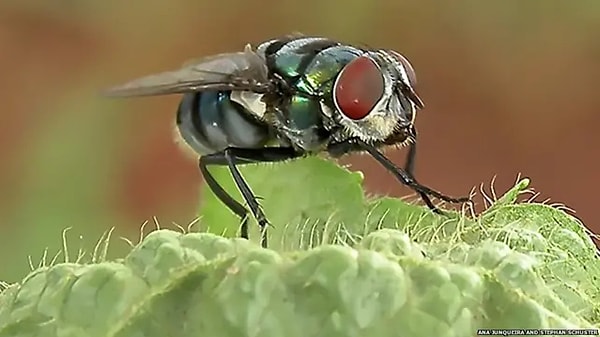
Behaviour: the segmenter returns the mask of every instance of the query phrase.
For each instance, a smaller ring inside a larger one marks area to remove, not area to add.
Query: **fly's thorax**
[[[323,147],[325,142],[323,134],[319,101],[307,95],[299,94],[271,97],[261,94],[245,91],[231,92],[231,100],[243,107],[250,113],[258,119],[271,127],[280,140],[279,145],[286,146],[293,146],[304,152],[318,151]]]
[[[322,109],[321,102],[331,96],[334,80],[346,64],[363,53],[360,49],[325,38],[304,37],[292,38],[272,40],[261,44],[256,51],[265,58],[269,69],[272,76],[281,79],[285,88],[276,99],[267,98],[271,107],[265,116],[278,132],[288,139],[294,147],[305,152],[318,152],[324,149],[329,138],[329,134],[323,123],[324,113]]]
[[[280,123],[285,134],[297,148],[305,152],[319,152],[324,149],[328,139],[328,135],[323,126],[323,116],[319,100],[313,97],[302,94],[296,94],[289,97],[281,107],[281,113],[277,115]]]
[[[285,139],[288,144],[301,152],[319,152],[324,149],[328,139],[328,135],[323,127],[319,100],[303,94],[296,94],[285,96],[273,104],[269,104],[265,119],[278,135]]]
[[[420,101],[412,88],[414,84],[414,72],[408,62],[401,54],[386,50],[366,50],[323,38],[304,37],[300,38],[290,37],[283,39],[272,40],[264,43],[257,48],[257,52],[265,59],[271,76],[282,79],[285,89],[281,94],[282,100],[274,104],[273,122],[268,124],[274,125],[295,143],[304,149],[319,148],[326,137],[357,137],[372,143],[380,143],[395,136],[402,129],[413,125],[417,108],[421,106]]]
[[[357,137],[365,141],[375,143],[384,141],[400,130],[411,126],[414,122],[417,108],[422,107],[422,103],[414,91],[413,86],[414,71],[406,59],[397,53],[383,50],[367,51],[362,55],[348,63],[340,72],[333,85],[332,97],[334,109],[331,113],[333,118],[342,125],[349,137]]]
[[[307,38],[297,38],[269,41],[260,45],[257,49],[258,53],[264,56],[268,67],[271,74],[284,80],[289,92],[299,92],[310,96],[321,97],[330,94],[333,83],[337,75],[346,64],[363,53],[360,49],[324,38],[305,37]]]

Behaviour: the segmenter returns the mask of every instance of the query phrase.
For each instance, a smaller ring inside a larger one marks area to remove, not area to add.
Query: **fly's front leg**
[[[360,140],[354,140],[377,161],[396,177],[399,180],[404,184],[410,187],[416,191],[421,192],[429,196],[432,196],[445,201],[453,203],[462,203],[470,201],[469,197],[454,198],[432,189],[419,183],[409,174],[404,170],[398,167],[380,152],[371,145],[367,144]]]
[[[409,145],[407,156],[404,169],[410,178],[411,177],[416,183],[416,179],[414,177],[414,167],[416,155],[417,147],[417,133],[415,128],[411,127],[409,130],[409,134],[411,139]],[[434,212],[438,214],[442,214],[443,213],[440,209],[435,206],[431,200],[428,195],[421,191],[415,190],[416,192],[428,207]]]
[[[331,153],[341,153],[347,150],[359,148],[360,149],[367,152],[387,170],[395,176],[402,184],[406,185],[422,196],[424,195],[426,199],[424,199],[430,209],[437,213],[443,213],[433,205],[428,197],[432,196],[448,202],[457,203],[462,203],[471,201],[468,197],[458,198],[450,197],[417,182],[412,175],[405,170],[398,167],[373,146],[364,142],[356,137],[342,142],[331,144],[327,150]],[[412,169],[413,165],[412,163],[407,163],[407,168]],[[413,149],[412,157],[414,161],[415,150]],[[411,156],[410,149],[409,151],[409,157]]]

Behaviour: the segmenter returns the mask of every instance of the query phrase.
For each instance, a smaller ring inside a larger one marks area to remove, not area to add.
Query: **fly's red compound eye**
[[[417,82],[416,75],[416,74],[411,64],[406,57],[405,57],[401,54],[392,50],[389,50],[389,53],[393,55],[404,67],[407,73],[409,81],[411,86],[415,86]]]
[[[335,102],[340,112],[350,119],[357,120],[365,118],[373,109],[384,93],[384,78],[382,73],[373,60],[367,57],[360,57],[355,59],[346,65],[341,72],[336,82],[334,89],[334,96]]]

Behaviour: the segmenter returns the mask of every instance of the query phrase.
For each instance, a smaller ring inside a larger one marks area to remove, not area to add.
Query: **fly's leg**
[[[227,192],[223,188],[216,180],[210,172],[207,166],[211,164],[215,164],[213,158],[201,157],[199,161],[199,167],[202,175],[207,185],[219,200],[223,203],[234,213],[241,218],[241,231],[240,236],[245,239],[249,239],[248,230],[248,217],[247,210],[243,205],[238,202]]]
[[[356,140],[358,144],[386,169],[396,177],[399,181],[413,189],[421,195],[431,196],[452,203],[463,203],[471,201],[468,197],[454,198],[432,189],[417,182],[411,174],[398,167],[380,152],[372,146],[363,142],[360,140]],[[434,211],[435,207],[432,203],[429,207]]]
[[[340,153],[345,151],[348,149],[354,149],[358,148],[367,152],[387,170],[391,173],[403,184],[411,188],[421,196],[426,195],[424,200],[429,208],[436,213],[443,213],[435,207],[429,198],[431,196],[452,203],[463,203],[471,201],[468,197],[454,198],[432,189],[417,182],[411,174],[405,170],[398,167],[374,147],[357,138],[353,138],[343,142],[332,144],[327,150],[333,153]],[[413,147],[412,162],[406,164],[406,167],[411,170],[414,165],[414,157],[416,153],[415,149]],[[409,150],[409,160],[411,155]]]
[[[416,154],[417,134],[416,130],[413,126],[408,130],[409,134],[409,135],[412,139],[409,143],[409,148],[404,169],[409,175],[413,176],[414,167]]]
[[[279,147],[269,147],[257,149],[247,149],[230,147],[221,152],[200,157],[200,169],[209,187],[215,194],[228,208],[242,219],[241,237],[248,239],[247,214],[246,208],[238,202],[221,187],[207,169],[208,165],[228,166],[234,180],[244,199],[261,228],[261,245],[267,248],[267,243],[266,229],[268,222],[255,196],[239,171],[236,165],[265,162],[275,162],[282,161],[299,157],[299,155],[293,148]]]
[[[404,169],[408,176],[410,177],[417,183],[416,179],[414,177],[414,166],[416,154],[417,138],[417,133],[415,127],[410,127],[409,132],[412,140],[409,145],[407,156]],[[444,214],[441,210],[435,206],[427,194],[419,190],[415,190],[427,206],[429,208],[435,213],[440,214]]]

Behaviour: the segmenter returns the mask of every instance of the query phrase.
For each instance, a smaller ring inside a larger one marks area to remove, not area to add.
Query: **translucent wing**
[[[253,51],[249,44],[243,52],[218,54],[187,63],[181,69],[146,76],[109,89],[104,92],[108,96],[124,97],[133,96],[165,95],[206,90],[246,90],[258,92],[265,92],[272,88],[268,76],[268,72],[265,61],[260,55]]]

